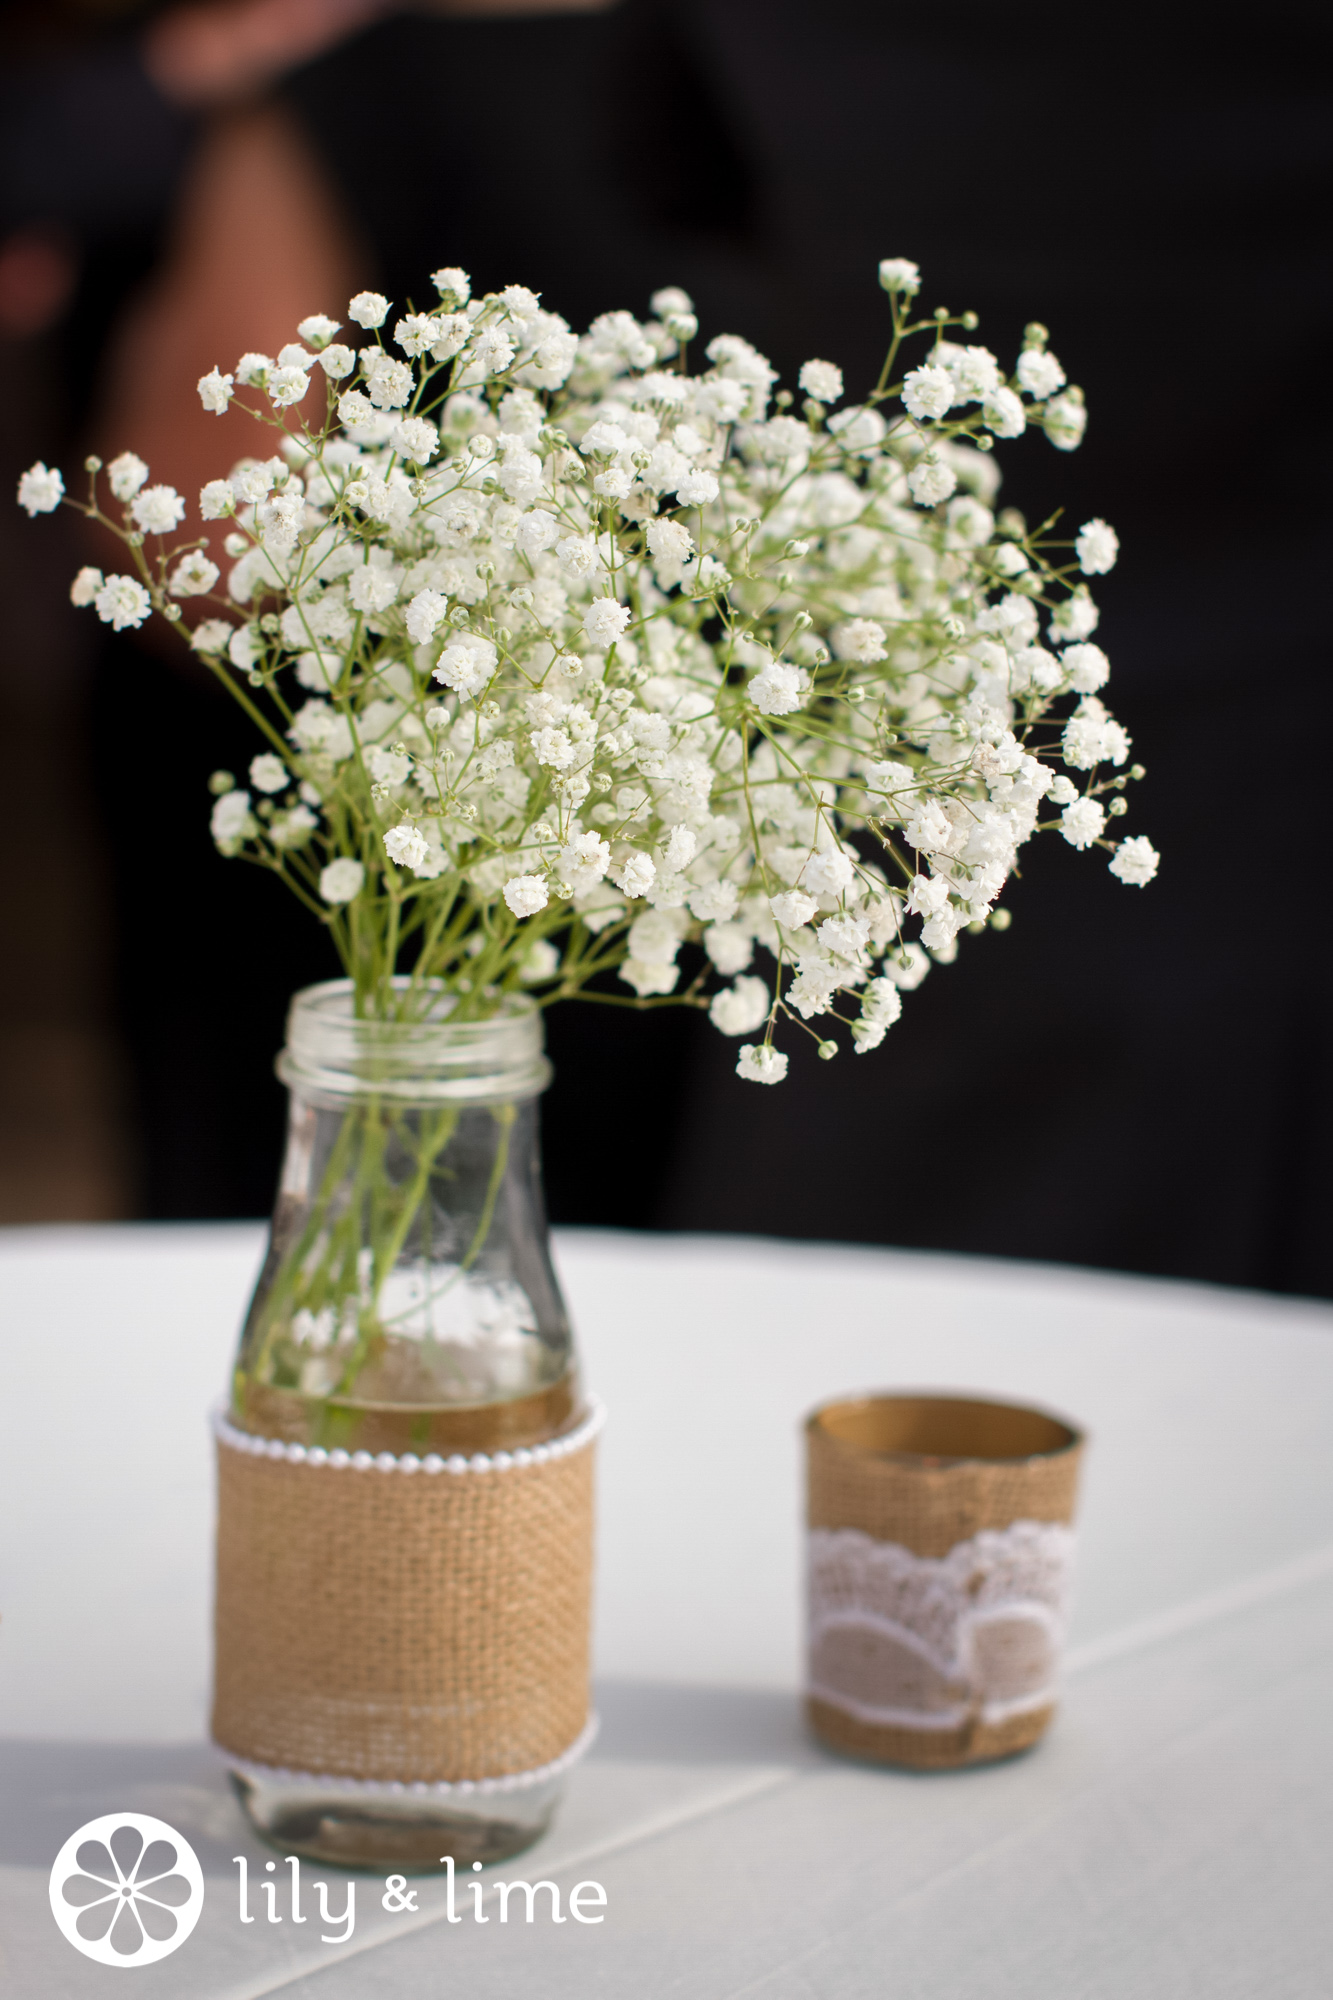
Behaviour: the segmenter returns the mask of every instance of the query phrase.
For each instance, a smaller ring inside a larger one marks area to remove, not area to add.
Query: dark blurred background
[[[225,0],[169,8],[51,0],[4,9],[0,134],[0,471],[135,447],[187,495],[246,448],[199,413],[192,382],[369,284],[405,299],[440,262],[466,265],[478,290],[523,281],[576,324],[670,282],[693,292],[704,334],[738,330],[769,352],[788,380],[810,354],[840,361],[852,396],[877,373],[886,315],[874,268],[885,254],[918,259],[929,303],[980,312],[980,338],[1010,365],[1027,320],[1039,317],[1092,410],[1086,445],[1071,457],[1030,436],[1001,450],[1007,504],[1113,522],[1123,559],[1097,588],[1115,705],[1147,770],[1123,830],[1148,833],[1165,858],[1158,883],[1140,893],[1056,841],[1029,848],[1008,934],[965,939],[956,965],[934,970],[879,1053],[820,1065],[798,1046],[785,1087],[758,1091],[733,1078],[734,1046],[696,1017],[571,1005],[549,1017],[557,1080],[546,1103],[547,1183],[556,1220],[846,1239],[1028,1256],[1333,1296],[1333,996],[1323,850],[1333,709],[1328,650],[1331,115],[1328,9],[1279,0],[1261,12],[1131,4],[1108,10],[859,0],[626,0],[609,8],[510,4],[405,10],[365,0]],[[271,1064],[290,990],[335,968],[275,883],[216,855],[207,833],[207,773],[246,765],[252,748],[219,690],[172,651],[108,636],[66,605],[67,580],[86,552],[68,519],[35,521],[0,510],[0,803],[6,864],[0,882],[0,1220],[255,1215],[271,1205],[283,1111]]]

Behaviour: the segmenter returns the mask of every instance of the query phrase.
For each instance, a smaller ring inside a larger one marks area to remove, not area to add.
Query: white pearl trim
[[[310,1774],[259,1764],[223,1753],[230,1768],[263,1783],[294,1785],[367,1794],[440,1798],[486,1796],[525,1791],[562,1775],[581,1759],[598,1735],[599,1717],[594,1713],[577,1739],[555,1759],[542,1766],[522,1772],[472,1780],[438,1781],[383,1781],[346,1778],[328,1774]]]
[[[547,1464],[585,1449],[605,1425],[607,1409],[597,1397],[589,1397],[586,1414],[575,1429],[544,1444],[514,1451],[442,1457],[434,1452],[426,1455],[356,1452],[299,1445],[243,1432],[232,1425],[223,1410],[214,1411],[213,1424],[215,1435],[225,1447],[250,1455],[320,1469],[370,1471],[405,1474],[484,1474]]]

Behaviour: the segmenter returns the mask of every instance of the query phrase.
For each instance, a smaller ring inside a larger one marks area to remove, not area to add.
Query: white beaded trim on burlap
[[[393,1781],[346,1778],[331,1774],[311,1774],[263,1765],[223,1753],[230,1769],[264,1783],[350,1791],[355,1793],[434,1798],[488,1796],[523,1791],[559,1777],[581,1759],[598,1735],[599,1719],[594,1713],[577,1739],[556,1758],[542,1766],[522,1772],[473,1780],[435,1781]]]
[[[605,1406],[595,1397],[589,1397],[587,1412],[575,1429],[544,1444],[508,1452],[451,1456],[357,1452],[306,1446],[243,1432],[231,1424],[222,1409],[214,1413],[213,1426],[218,1440],[228,1448],[258,1457],[311,1467],[407,1474],[482,1474],[543,1465],[585,1449],[599,1433],[606,1420]]]

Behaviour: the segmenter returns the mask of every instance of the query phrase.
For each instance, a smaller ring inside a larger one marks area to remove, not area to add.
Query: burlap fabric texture
[[[921,1395],[884,1395],[831,1404],[815,1411],[807,1421],[807,1518],[810,1529],[854,1529],[879,1542],[896,1544],[918,1557],[942,1559],[986,1530],[1005,1530],[1017,1522],[1072,1524],[1084,1438],[1074,1426],[1041,1411],[979,1399]],[[813,1731],[832,1747],[874,1760],[920,1768],[951,1768],[1007,1755],[1036,1743],[1051,1721],[1054,1703],[988,1721],[978,1705],[954,1728],[917,1727],[871,1721],[811,1694],[806,1706]]]
[[[560,1757],[581,1736],[589,1717],[589,1635],[596,1410],[572,1434],[543,1449],[469,1463],[467,1470],[402,1469],[403,1459],[335,1465],[289,1446],[282,1457],[255,1450],[220,1423],[213,1737],[238,1759],[283,1770],[386,1783],[455,1782],[534,1771]]]

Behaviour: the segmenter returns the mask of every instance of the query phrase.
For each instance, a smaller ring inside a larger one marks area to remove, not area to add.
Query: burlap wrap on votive
[[[540,1461],[442,1474],[292,1463],[234,1448],[219,1438],[214,1740],[238,1758],[279,1769],[381,1782],[461,1781],[532,1771],[559,1757],[578,1739],[588,1720],[594,1453],[591,1430],[583,1447]]]
[[[1053,1680],[1062,1633],[1061,1585],[1067,1584],[1082,1437],[1072,1426],[1036,1410],[956,1397],[884,1396],[825,1406],[807,1422],[808,1522],[811,1533],[811,1681],[827,1690],[831,1667],[843,1698],[808,1693],[808,1715],[814,1731],[833,1747],[864,1757],[922,1768],[948,1768],[1006,1755],[1034,1744],[1051,1721],[1054,1700],[1023,1699],[1023,1688]],[[857,1575],[873,1579],[882,1604],[896,1595],[909,1606],[907,1629],[873,1608],[857,1622]],[[952,1588],[961,1608],[954,1632],[965,1634],[953,1651],[947,1601]],[[822,1592],[826,1623],[822,1638],[816,1632],[816,1597]],[[840,1582],[852,1609],[838,1605]],[[988,1589],[999,1602],[985,1609]]]

